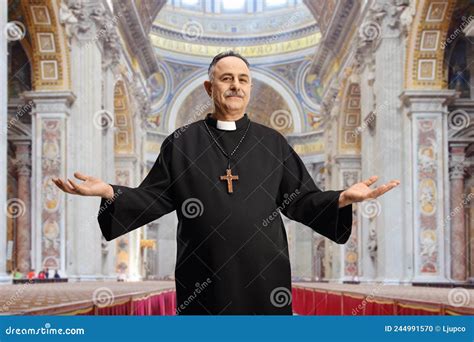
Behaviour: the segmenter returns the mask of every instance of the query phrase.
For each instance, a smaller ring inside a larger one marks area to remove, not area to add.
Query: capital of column
[[[463,180],[465,176],[467,169],[469,165],[466,160],[465,155],[465,150],[468,144],[462,143],[454,143],[449,146],[450,151],[449,170],[449,175],[451,180],[458,179]]]
[[[31,161],[30,152],[31,142],[28,140],[22,140],[20,141],[14,141],[13,144],[15,148],[15,152],[16,156],[15,160],[13,161],[15,165],[18,176],[22,176],[31,177]]]
[[[334,158],[334,162],[339,165],[340,169],[343,170],[341,169],[359,170],[361,167],[361,157],[358,155],[336,155]]]
[[[40,114],[54,114],[61,113],[69,115],[70,113],[70,108],[76,97],[73,92],[69,91],[32,91],[28,92],[24,92],[22,96],[25,100],[33,102],[34,106],[31,113],[35,115]]]
[[[428,112],[442,114],[447,114],[446,107],[457,97],[456,91],[451,89],[446,89],[442,90],[406,90],[401,93],[399,97],[406,109],[406,113],[409,117],[414,114],[425,114]]]
[[[60,22],[65,25],[66,35],[70,38],[73,36],[80,40],[91,40],[95,38],[96,34],[96,24],[99,24],[103,22],[105,17],[105,9],[102,3],[97,0],[89,0],[85,1],[75,0],[63,0],[60,5],[59,18]]]
[[[79,0],[63,0],[60,5],[59,18],[60,22],[64,25],[66,34],[69,39],[70,44],[73,36],[80,41],[85,41],[88,43],[101,42],[104,57],[103,64],[104,68],[117,64],[121,53],[117,29],[117,24],[118,18],[122,16],[122,12],[115,15],[99,0],[77,1]]]

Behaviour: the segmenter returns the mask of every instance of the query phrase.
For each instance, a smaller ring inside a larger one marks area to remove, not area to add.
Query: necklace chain
[[[207,130],[211,137],[214,141],[222,153],[227,157],[228,161],[228,167],[230,170],[230,160],[231,158],[237,150],[245,138],[249,129],[251,121],[249,120],[247,127],[245,131],[240,140],[234,149],[230,154],[231,155],[227,154],[227,153],[219,143],[210,130],[205,120],[204,119],[204,123]]]

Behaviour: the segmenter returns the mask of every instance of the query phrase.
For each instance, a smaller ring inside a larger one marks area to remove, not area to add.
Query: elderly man
[[[109,241],[176,210],[179,220],[177,232],[177,256],[175,272],[178,314],[291,314],[291,281],[287,239],[280,211],[289,218],[300,222],[339,244],[344,244],[350,236],[352,221],[352,203],[375,198],[398,185],[397,179],[374,189],[369,188],[378,178],[373,176],[344,190],[323,192],[316,186],[299,157],[281,134],[270,128],[251,121],[246,113],[251,91],[252,80],[247,59],[230,50],[215,56],[209,67],[209,80],[203,84],[214,105],[214,111],[204,119],[179,129],[164,140],[158,157],[150,172],[137,188],[108,184],[99,179],[76,172],[75,177],[82,181],[54,179],[55,184],[64,191],[73,194],[102,197],[98,219],[102,233]]]

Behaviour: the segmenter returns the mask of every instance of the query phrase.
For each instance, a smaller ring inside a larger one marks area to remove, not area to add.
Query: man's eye
[[[228,77],[225,77],[221,80],[226,81],[228,81],[232,78]]]
[[[245,79],[241,79],[240,82],[242,83],[246,83],[249,81]]]

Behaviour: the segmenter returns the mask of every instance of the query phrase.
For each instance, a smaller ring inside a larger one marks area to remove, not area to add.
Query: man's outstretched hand
[[[378,180],[378,176],[372,176],[366,180],[355,184],[350,187],[341,193],[339,199],[339,206],[340,208],[353,203],[376,198],[399,185],[401,181],[397,180],[393,180],[374,189],[368,187],[373,184]]]
[[[98,196],[109,199],[112,199],[114,195],[114,191],[110,184],[108,184],[101,180],[101,179],[90,176],[85,175],[79,172],[75,172],[74,175],[76,178],[83,181],[79,184],[68,178],[65,182],[59,178],[53,178],[52,181],[62,190],[67,193],[85,196]]]

